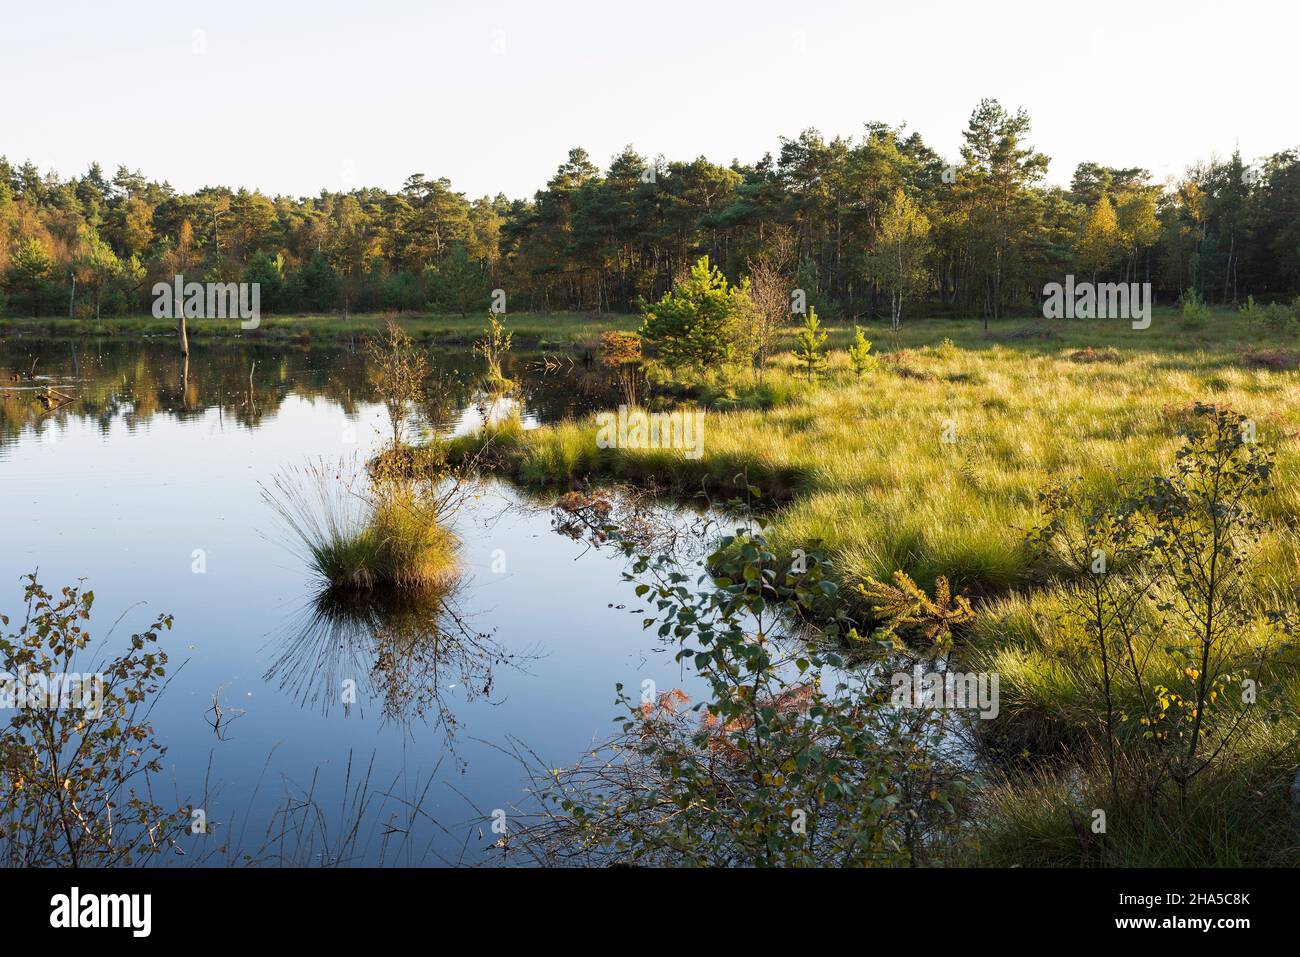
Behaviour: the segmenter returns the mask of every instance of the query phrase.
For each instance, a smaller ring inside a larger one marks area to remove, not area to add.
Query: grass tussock
[[[965,637],[965,659],[971,670],[999,674],[1001,709],[997,720],[980,723],[983,744],[1009,758],[1053,757],[1087,745],[1103,730],[1102,666],[1098,657],[1084,652],[1095,641],[1070,613],[1059,590],[1036,589],[1030,593],[1014,593],[982,604]],[[1170,597],[1162,594],[1151,598],[1139,612],[1155,629],[1156,639],[1142,643],[1143,680],[1151,686],[1178,687],[1184,666],[1173,650],[1180,642],[1176,627],[1161,624],[1159,605]],[[1300,701],[1300,688],[1287,670],[1276,666],[1257,669],[1261,651],[1281,636],[1263,620],[1262,616],[1242,636],[1235,660],[1223,659],[1223,670],[1248,669],[1261,684],[1272,685],[1289,700]],[[1143,713],[1143,698],[1131,673],[1119,668],[1112,676],[1111,688],[1117,713],[1122,716],[1115,732],[1122,743],[1137,742],[1145,730],[1136,718]],[[1265,609],[1274,596],[1256,593],[1256,605]]]
[[[347,591],[386,589],[414,591],[447,588],[457,578],[457,538],[443,523],[448,503],[431,482],[365,481],[345,464],[334,466],[322,462],[288,469],[263,490],[264,499],[272,506],[311,568],[327,587]]]

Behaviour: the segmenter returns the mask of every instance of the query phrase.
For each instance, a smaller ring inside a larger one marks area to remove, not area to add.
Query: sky
[[[548,180],[573,146],[582,146],[602,168],[625,146],[670,159],[754,162],[804,129],[857,138],[869,120],[906,125],[954,161],[969,114],[983,96],[1029,111],[1032,144],[1052,158],[1048,181],[1065,185],[1079,161],[1146,167],[1161,181],[1194,162],[1240,150],[1247,160],[1300,144],[1296,75],[1300,6],[1294,0],[1022,2],[1010,0],[876,0],[509,2],[505,0],[371,0],[343,3],[266,0],[17,3],[5,0],[0,27],[0,155],[69,177],[98,160],[109,175],[121,164],[186,191],[217,184],[295,195],[367,186],[397,189],[411,172],[445,178],[466,195],[529,196]]]

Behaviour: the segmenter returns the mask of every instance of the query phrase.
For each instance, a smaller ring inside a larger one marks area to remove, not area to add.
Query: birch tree
[[[896,333],[900,327],[904,303],[925,288],[927,277],[925,265],[931,249],[930,221],[900,187],[895,192],[881,219],[880,232],[874,248],[868,257],[868,271],[872,278],[889,295],[891,327]]]

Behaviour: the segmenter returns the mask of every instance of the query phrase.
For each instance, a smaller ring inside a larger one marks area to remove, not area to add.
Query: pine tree
[[[42,285],[49,279],[53,264],[50,255],[43,244],[37,238],[28,238],[19,244],[13,255],[6,273],[5,283],[8,287],[26,291],[31,301],[33,316],[39,317],[39,311]]]
[[[750,319],[753,309],[746,286],[729,286],[721,271],[711,265],[708,256],[698,260],[687,276],[657,302],[643,307],[644,319],[640,332],[644,341],[655,347],[663,361],[671,367],[691,365],[705,367],[730,361],[743,324]]]
[[[815,308],[810,307],[807,313],[802,327],[795,335],[795,355],[800,365],[804,367],[810,382],[814,379],[820,368],[825,364],[826,358],[823,347],[828,337],[828,332],[822,329]]]
[[[854,326],[855,338],[848,351],[850,362],[856,378],[861,379],[863,375],[874,370],[877,364],[877,357],[870,352],[872,345],[871,341],[866,339],[864,333],[859,327]]]

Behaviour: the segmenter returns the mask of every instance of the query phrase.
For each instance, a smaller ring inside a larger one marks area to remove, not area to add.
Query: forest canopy
[[[583,149],[573,148],[543,189],[529,199],[468,198],[447,180],[413,173],[396,193],[371,187],[295,198],[217,186],[187,194],[121,166],[110,179],[98,164],[69,179],[0,158],[0,309],[11,315],[96,315],[147,312],[152,283],[180,274],[200,282],[260,282],[263,312],[428,310],[463,314],[486,310],[492,288],[505,289],[510,309],[628,311],[660,297],[704,255],[733,283],[750,273],[753,264],[777,258],[816,308],[830,316],[891,318],[905,296],[914,311],[992,317],[1035,309],[1042,287],[1070,272],[1097,281],[1151,281],[1158,300],[1173,301],[1192,290],[1205,302],[1288,300],[1300,293],[1300,149],[1291,149],[1247,163],[1240,155],[1191,165],[1175,182],[1155,183],[1147,170],[1081,163],[1066,188],[1045,184],[1049,158],[1032,145],[1029,116],[986,99],[972,112],[958,157],[941,157],[915,131],[869,122],[858,136],[828,139],[812,128],[780,141],[780,150],[747,164],[646,157],[629,146],[601,170]]]

